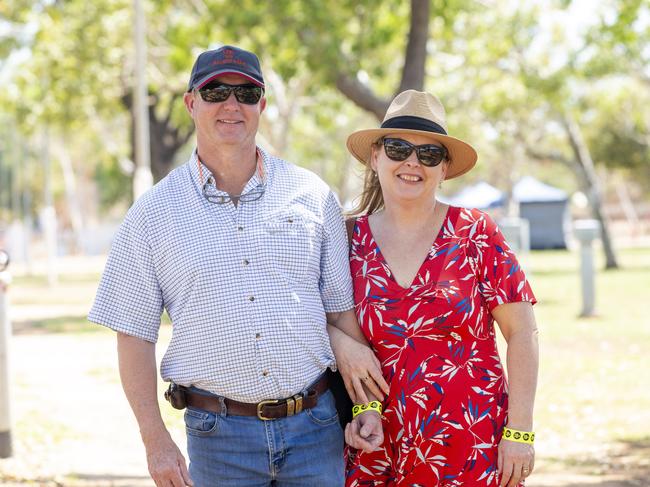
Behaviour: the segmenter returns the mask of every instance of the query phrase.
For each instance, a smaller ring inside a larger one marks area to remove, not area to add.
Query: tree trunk
[[[410,27],[401,82],[397,94],[408,89],[414,89],[422,92],[424,86],[426,58],[427,54],[427,44],[429,33],[430,5],[430,0],[411,0],[411,10]]]
[[[193,128],[175,127],[171,121],[172,103],[163,117],[157,115],[159,101],[157,94],[150,94],[149,98],[150,102],[148,107],[150,134],[150,148],[151,166],[154,182],[157,182],[167,175],[173,167],[175,157],[178,151],[189,139],[193,133]],[[122,98],[123,103],[130,113],[131,117],[130,142],[131,146],[131,159],[135,161],[135,125],[132,94],[130,93]],[[179,97],[183,94],[174,94],[173,97]]]
[[[608,222],[604,214],[602,207],[602,199],[593,162],[588,148],[583,138],[579,127],[570,115],[565,114],[563,121],[575,158],[578,164],[578,174],[585,190],[589,197],[594,217],[598,220],[601,226],[601,236],[606,259],[605,269],[615,269],[619,268],[617,260],[610,237]]]
[[[75,174],[71,157],[67,149],[67,140],[68,134],[63,134],[62,139],[53,144],[53,148],[58,157],[63,176],[66,200],[73,239],[72,243],[73,247],[72,252],[77,253],[82,250],[82,242],[81,237],[84,226],[83,221],[82,208],[79,201]]]
[[[396,94],[408,89],[423,90],[424,85],[427,43],[429,35],[430,11],[430,0],[411,0],[411,10],[410,27],[406,49],[404,55],[404,64],[400,84]],[[336,76],[336,86],[339,91],[359,107],[373,114],[378,120],[382,121],[391,100],[380,99],[367,85],[362,84],[357,78],[344,72],[339,72]]]

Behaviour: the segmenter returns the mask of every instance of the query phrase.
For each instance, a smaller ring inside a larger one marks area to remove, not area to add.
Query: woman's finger
[[[354,378],[356,379],[353,379],[354,389],[356,397],[356,401],[354,402],[365,404],[369,402],[366,394],[360,380],[358,378]]]
[[[501,469],[500,468],[501,473],[501,477],[500,484],[498,484],[502,487],[505,487],[511,479],[513,471],[513,464],[509,463],[507,464],[504,462]]]
[[[522,466],[520,465],[514,465],[513,468],[512,474],[509,481],[507,485],[507,487],[516,487],[519,483],[522,478],[521,474],[522,472]]]
[[[352,381],[346,379],[344,375],[344,384],[347,392],[351,399],[353,403],[356,403],[357,401],[356,393],[353,385]]]
[[[381,401],[385,400],[384,399],[384,395],[375,380],[374,376],[367,376],[367,380],[363,380],[363,384],[368,388],[371,393]]]
[[[500,445],[498,449],[497,466],[497,471],[499,475],[502,475],[503,471],[504,464],[503,459],[503,454],[501,446]]]
[[[390,387],[383,376],[380,369],[378,368],[375,370],[369,370],[371,376],[374,381],[382,391],[381,399],[383,400],[383,394],[389,394],[390,390]]]

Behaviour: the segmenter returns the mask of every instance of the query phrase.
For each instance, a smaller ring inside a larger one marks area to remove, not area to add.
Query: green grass
[[[539,443],[543,443],[563,461],[572,454],[585,464],[589,463],[585,458],[599,456],[610,444],[646,441],[650,436],[650,376],[647,368],[650,351],[650,315],[646,304],[650,295],[650,248],[619,251],[621,269],[604,271],[601,256],[597,252],[596,303],[597,316],[589,318],[580,318],[581,296],[578,255],[566,252],[534,252],[529,259],[532,285],[539,301],[535,308],[540,334],[540,379],[536,404],[536,426]]]

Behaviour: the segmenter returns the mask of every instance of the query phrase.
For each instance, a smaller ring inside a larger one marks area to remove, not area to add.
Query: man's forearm
[[[126,396],[137,420],[142,438],[145,445],[152,441],[156,441],[162,435],[169,435],[162,419],[157,398],[157,373],[155,357],[155,344],[123,333],[118,333],[117,338],[118,348],[119,368],[122,385]]]

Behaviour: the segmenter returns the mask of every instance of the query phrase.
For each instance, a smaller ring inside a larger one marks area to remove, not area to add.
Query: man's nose
[[[229,95],[227,99],[223,102],[224,105],[229,108],[239,108],[239,103],[236,98],[233,90]]]

